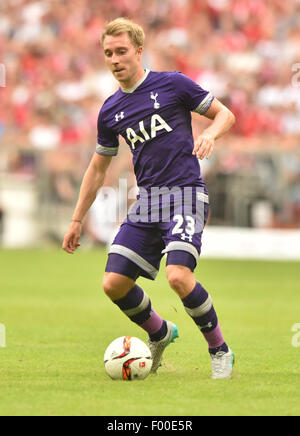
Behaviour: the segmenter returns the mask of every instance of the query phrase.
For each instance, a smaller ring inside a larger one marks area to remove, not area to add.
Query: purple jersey
[[[214,97],[186,76],[178,72],[155,72],[146,70],[144,77],[131,89],[120,89],[106,100],[100,112],[98,122],[98,144],[96,150],[100,155],[109,156],[117,156],[119,144],[118,137],[122,136],[130,147],[133,155],[133,163],[138,186],[148,189],[152,187],[169,187],[200,186],[206,191],[201,175],[199,162],[196,156],[192,155],[194,144],[191,123],[191,111],[203,114],[208,110]]]

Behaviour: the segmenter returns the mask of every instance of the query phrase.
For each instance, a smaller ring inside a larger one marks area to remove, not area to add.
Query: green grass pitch
[[[187,316],[179,299],[166,283],[164,261],[156,282],[143,279],[137,281],[151,297],[154,308],[165,318],[178,324],[180,339],[166,349],[163,366],[156,375],[151,375],[144,381],[125,382],[111,380],[104,371],[103,354],[109,343],[118,336],[131,335],[147,340],[145,332],[130,322],[107,298],[101,291],[101,283],[106,257],[105,251],[80,251],[71,256],[59,250],[41,251],[37,250],[11,251],[1,250],[0,255],[0,287],[1,291],[0,322],[6,326],[6,348],[0,348],[0,415],[73,415],[130,416],[273,415],[300,415],[300,347],[292,346],[292,326],[300,321],[300,264],[296,262],[275,262],[201,259],[196,271],[197,278],[212,295],[225,338],[236,354],[236,365],[233,380],[210,380],[210,362],[205,341],[191,319]]]

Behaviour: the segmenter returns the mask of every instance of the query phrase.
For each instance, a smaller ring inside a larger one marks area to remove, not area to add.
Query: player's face
[[[143,76],[144,72],[142,65],[142,56],[143,48],[134,46],[131,41],[127,32],[116,36],[106,35],[103,46],[106,63],[111,72],[124,88],[130,88]]]

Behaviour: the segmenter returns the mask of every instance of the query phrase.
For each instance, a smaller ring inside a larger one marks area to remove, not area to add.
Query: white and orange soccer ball
[[[146,344],[138,338],[129,336],[124,336],[114,340],[107,348],[104,355],[104,363],[106,372],[112,379],[119,380],[126,380],[145,379],[150,373],[152,365],[152,359],[150,350]]]

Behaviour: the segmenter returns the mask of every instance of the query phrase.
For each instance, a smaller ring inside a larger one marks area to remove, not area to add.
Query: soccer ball
[[[149,375],[152,365],[152,359],[150,350],[146,344],[136,337],[124,336],[114,340],[107,348],[104,355],[104,363],[107,374],[113,379],[118,380],[125,380],[144,379]]]

